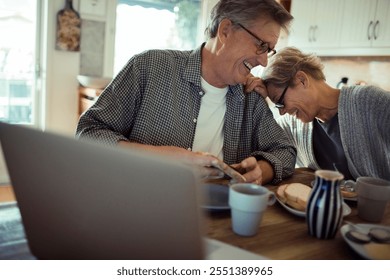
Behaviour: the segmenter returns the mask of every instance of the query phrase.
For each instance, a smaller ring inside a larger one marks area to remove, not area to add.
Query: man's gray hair
[[[277,23],[288,33],[288,26],[293,18],[292,16],[284,7],[274,0],[220,0],[213,8],[211,12],[208,25],[205,32],[207,39],[216,37],[219,24],[222,20],[226,18],[230,20],[235,24],[239,23],[249,27],[251,23],[261,18],[269,18]]]

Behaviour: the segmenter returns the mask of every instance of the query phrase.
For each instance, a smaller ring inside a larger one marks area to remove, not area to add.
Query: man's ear
[[[220,23],[218,27],[217,35],[219,42],[220,40],[223,44],[229,35],[233,27],[233,23],[229,19],[225,18]]]
[[[296,84],[301,84],[304,88],[308,88],[310,84],[310,81],[308,75],[304,72],[300,70],[300,71],[297,72],[295,76],[295,80]]]

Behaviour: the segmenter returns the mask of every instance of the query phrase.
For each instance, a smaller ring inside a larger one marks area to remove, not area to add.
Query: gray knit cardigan
[[[374,86],[353,86],[342,88],[339,99],[339,104],[338,112],[340,132],[342,144],[348,164],[349,171],[355,179],[361,176],[371,176],[390,180],[390,92]],[[313,123],[304,123],[294,117],[288,115],[284,115],[277,120],[289,137],[295,144],[297,148],[297,166],[302,167],[308,167],[316,170],[320,168],[314,157],[313,146]]]

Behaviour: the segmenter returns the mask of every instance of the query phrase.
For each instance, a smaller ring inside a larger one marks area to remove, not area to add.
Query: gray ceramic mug
[[[387,203],[390,199],[390,182],[382,179],[371,177],[359,177],[356,182],[356,190],[358,198],[357,206],[358,210],[358,216],[363,219],[370,222],[379,222],[382,220],[386,207]]]

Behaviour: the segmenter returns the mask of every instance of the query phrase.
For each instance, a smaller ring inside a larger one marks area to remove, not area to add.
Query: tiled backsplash
[[[102,22],[90,20],[82,20],[82,31],[81,35],[80,56],[80,74],[84,75],[93,76],[103,76],[103,70],[105,33],[105,22]]]
[[[335,87],[342,77],[349,77],[348,85],[352,85],[358,82],[364,81],[368,84],[376,85],[386,90],[390,91],[390,57],[320,57],[324,65],[324,71],[328,84]]]

